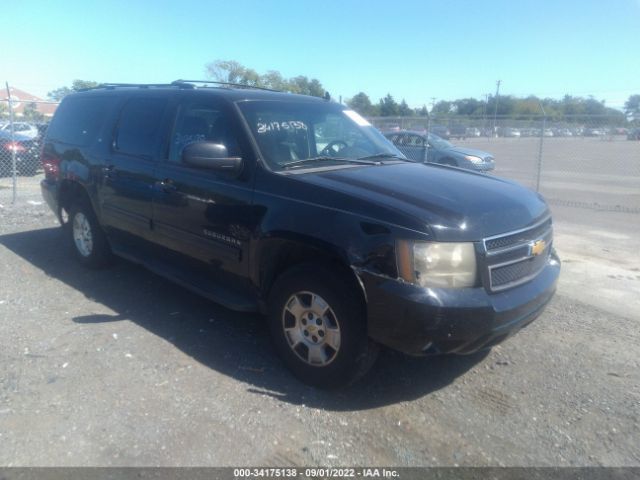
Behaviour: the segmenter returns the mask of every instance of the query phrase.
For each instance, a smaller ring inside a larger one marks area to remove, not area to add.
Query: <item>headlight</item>
[[[397,257],[400,276],[407,281],[425,287],[457,288],[472,287],[476,282],[476,257],[473,243],[416,242],[402,240],[397,242]]]
[[[484,162],[482,158],[475,156],[469,155],[465,155],[464,157],[466,160],[471,162],[475,164],[483,163]]]

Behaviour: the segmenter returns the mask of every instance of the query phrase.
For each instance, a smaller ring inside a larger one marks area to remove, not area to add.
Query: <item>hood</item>
[[[538,194],[515,183],[497,177],[480,174],[460,169],[430,164],[402,163],[360,168],[351,168],[296,175],[298,180],[357,199],[369,206],[366,212],[367,216],[410,228],[417,223],[425,233],[430,231],[437,240],[450,241],[476,241],[486,237],[523,228],[538,221],[549,213],[546,204]],[[402,219],[409,217],[417,221],[410,226],[403,223]]]
[[[479,157],[483,159],[493,158],[493,155],[487,152],[475,149],[457,146],[454,146],[447,150],[452,151],[462,155],[470,155]]]

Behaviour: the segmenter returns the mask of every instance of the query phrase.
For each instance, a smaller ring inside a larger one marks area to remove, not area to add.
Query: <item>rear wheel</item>
[[[92,208],[85,202],[82,201],[71,206],[69,213],[68,221],[65,225],[67,231],[76,256],[81,263],[86,266],[92,268],[98,268],[108,264],[111,259],[111,251],[106,237],[96,218]]]
[[[377,357],[378,347],[367,337],[365,314],[360,295],[344,275],[333,272],[320,265],[309,265],[295,267],[284,274],[276,281],[269,299],[269,319],[271,332],[278,352],[289,369],[304,383],[323,388],[334,388],[352,383],[366,373]]]

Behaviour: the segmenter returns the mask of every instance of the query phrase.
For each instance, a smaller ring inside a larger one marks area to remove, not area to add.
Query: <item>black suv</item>
[[[104,266],[113,254],[133,261],[231,309],[266,313],[279,355],[303,382],[326,388],[354,381],[372,365],[380,344],[411,354],[468,353],[493,346],[537,318],[554,293],[561,265],[552,248],[552,228],[549,209],[540,196],[512,182],[441,165],[411,163],[365,119],[344,106],[325,99],[229,86],[199,86],[197,82],[179,81],[166,85],[106,85],[64,98],[46,134],[42,155],[45,177],[41,185],[44,198],[58,216],[80,262],[90,267]]]

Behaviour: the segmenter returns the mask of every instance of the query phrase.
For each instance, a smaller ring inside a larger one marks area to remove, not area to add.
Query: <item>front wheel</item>
[[[111,259],[111,251],[106,236],[99,224],[93,209],[84,202],[79,202],[71,207],[69,214],[68,222],[64,226],[68,232],[74,252],[79,261],[84,265],[91,268],[97,268],[107,265]]]
[[[320,265],[302,265],[289,270],[276,281],[269,298],[269,324],[276,348],[285,363],[298,379],[307,384],[323,388],[335,388],[352,383],[366,373],[377,357],[378,346],[367,337],[365,314],[360,295],[345,275],[333,272]]]

